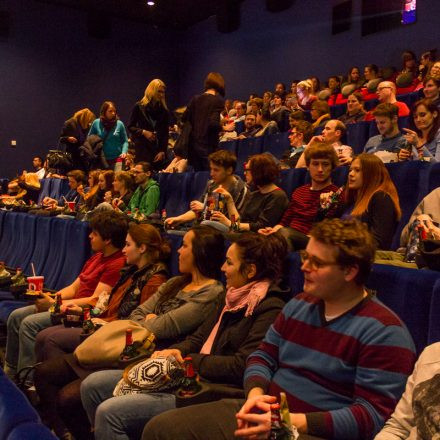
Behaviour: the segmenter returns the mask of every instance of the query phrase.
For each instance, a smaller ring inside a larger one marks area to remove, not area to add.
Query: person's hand
[[[223,126],[223,131],[227,132],[231,132],[235,130],[235,123],[233,122],[226,124]]]
[[[82,315],[83,313],[83,308],[78,305],[72,303],[68,303],[66,304],[62,304],[61,308],[61,312],[65,314],[67,313],[69,314]]]
[[[157,153],[153,160],[153,162],[158,162],[164,160],[165,156],[165,153],[164,152],[160,152],[158,153]]]
[[[147,314],[145,318],[145,322],[146,321],[153,319],[157,317],[157,315],[153,313],[149,313],[151,314]]]
[[[338,155],[339,163],[339,165],[350,165],[353,160],[354,159],[350,156],[341,154],[342,155]]]
[[[166,350],[161,350],[153,352],[151,356],[151,358],[163,357],[174,356],[177,361],[182,364],[183,364],[184,361],[180,350],[176,349],[164,349]]]
[[[412,153],[411,152],[403,148],[399,150],[398,155],[398,160],[401,161],[405,161],[410,159]]]
[[[219,211],[213,211],[211,216],[211,220],[216,221],[228,227],[232,226],[231,225],[231,222],[224,214]]]
[[[75,143],[79,141],[75,138],[76,137],[71,136],[67,138],[67,141],[70,143]]]
[[[312,143],[317,142],[325,142],[324,137],[323,135],[314,135],[306,146],[306,148],[312,144]]]
[[[107,321],[104,320],[100,318],[99,318],[96,317],[91,319],[94,325],[102,325],[100,326],[107,324]]]
[[[106,191],[104,195],[104,201],[108,203],[111,203],[112,199],[112,195],[111,191]]]
[[[82,197],[84,197],[85,193],[84,191],[84,187],[81,183],[79,186],[78,184],[77,190],[78,194]]]
[[[190,209],[195,212],[199,212],[203,211],[204,205],[204,204],[199,201],[195,200],[190,202]]]
[[[142,133],[145,138],[150,141],[155,141],[156,139],[156,134],[154,132],[146,130],[142,130],[144,131]]]
[[[270,404],[276,403],[276,397],[267,395],[259,395],[248,398],[240,410],[236,415],[238,428],[235,432],[235,436],[248,438],[250,439],[263,438],[270,433],[271,419]],[[256,409],[259,413],[254,413]]]
[[[414,146],[418,147],[418,140],[419,142],[418,136],[416,132],[407,128],[403,128],[403,130],[406,134],[404,136],[407,142]]]
[[[224,189],[222,185],[218,185],[220,186],[213,191],[214,192],[219,193],[223,195],[226,203],[233,201],[233,199],[230,193],[225,189]]]
[[[277,225],[273,227],[267,227],[259,229],[258,232],[259,233],[263,235],[269,235],[275,233],[282,228],[282,225]]]
[[[182,222],[181,221],[178,217],[170,217],[166,219],[165,222],[164,222],[167,227],[173,227],[178,225]]]
[[[42,298],[40,298],[36,299],[35,304],[36,307],[38,312],[44,312],[48,310],[51,306],[56,301],[47,294],[48,293],[42,292],[41,293]]]

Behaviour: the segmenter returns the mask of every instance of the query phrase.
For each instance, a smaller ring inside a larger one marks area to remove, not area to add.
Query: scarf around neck
[[[270,284],[268,280],[250,282],[239,288],[229,288],[226,294],[225,305],[215,325],[200,351],[201,354],[210,354],[212,349],[213,343],[218,332],[221,321],[225,312],[235,312],[246,307],[245,317],[248,317],[252,315],[254,310],[265,297],[268,291]]]
[[[118,118],[111,119],[111,120],[104,118],[106,117],[101,116],[100,119],[104,127],[107,131],[109,131],[116,125],[117,119]]]

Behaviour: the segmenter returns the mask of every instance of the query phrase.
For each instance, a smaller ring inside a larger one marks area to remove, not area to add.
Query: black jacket
[[[216,313],[206,319],[204,323],[191,335],[181,342],[170,347],[179,349],[183,356],[191,355],[195,369],[203,379],[211,382],[237,385],[242,388],[243,377],[247,358],[258,346],[272,323],[290,297],[290,290],[273,285],[269,289],[268,293],[261,303],[256,307],[252,315],[248,317],[244,317],[246,309],[242,309],[236,312],[225,312],[220,325],[212,347],[211,354],[207,355],[200,354],[200,350],[209,336],[219,317],[224,306],[224,300],[219,306]]]

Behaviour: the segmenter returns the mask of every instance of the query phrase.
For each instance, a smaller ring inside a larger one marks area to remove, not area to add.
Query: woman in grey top
[[[209,316],[217,309],[218,305],[224,298],[224,286],[218,281],[224,256],[224,240],[222,234],[207,226],[198,226],[185,233],[179,253],[179,270],[182,275],[173,278],[162,285],[154,295],[133,311],[129,318],[138,322],[156,335],[157,347],[167,347],[171,342],[178,342],[197,328]],[[88,424],[82,408],[80,396],[81,381],[91,373],[91,377],[104,378],[112,383],[115,376],[121,377],[121,370],[105,370],[94,373],[81,367],[74,356],[72,354],[47,360],[37,367],[34,379],[45,386],[37,387],[40,399],[43,420],[61,437],[70,431],[77,438],[83,438]]]

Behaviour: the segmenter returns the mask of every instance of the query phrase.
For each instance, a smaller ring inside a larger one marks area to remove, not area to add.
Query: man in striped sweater
[[[337,203],[325,208],[321,207],[321,194],[335,193],[339,188],[331,182],[331,172],[338,164],[338,157],[334,149],[331,145],[319,142],[316,142],[305,150],[305,159],[307,167],[309,171],[311,182],[299,187],[292,193],[290,203],[279,224],[273,227],[261,229],[257,232],[266,235],[274,233],[280,230],[282,234],[287,240],[291,250],[299,250],[305,248],[309,239],[307,235],[310,231],[314,223],[321,220],[325,217],[330,217],[334,216],[337,210]]]
[[[364,284],[369,274],[374,256],[374,244],[366,226],[356,220],[332,219],[318,224],[311,230],[311,238],[302,256],[305,280],[303,293],[292,299],[285,307],[267,333],[258,350],[249,357],[243,384],[248,400],[226,400],[184,408],[163,414],[149,423],[144,430],[143,439],[171,439],[178,431],[180,439],[232,439],[236,436],[244,438],[266,438],[270,430],[270,404],[275,402],[281,390],[287,394],[292,422],[301,434],[300,438],[354,439],[371,439],[381,428],[392,412],[404,389],[407,376],[411,373],[415,358],[413,342],[406,328],[395,314],[364,289]],[[169,426],[169,420],[173,420],[173,427]]]

